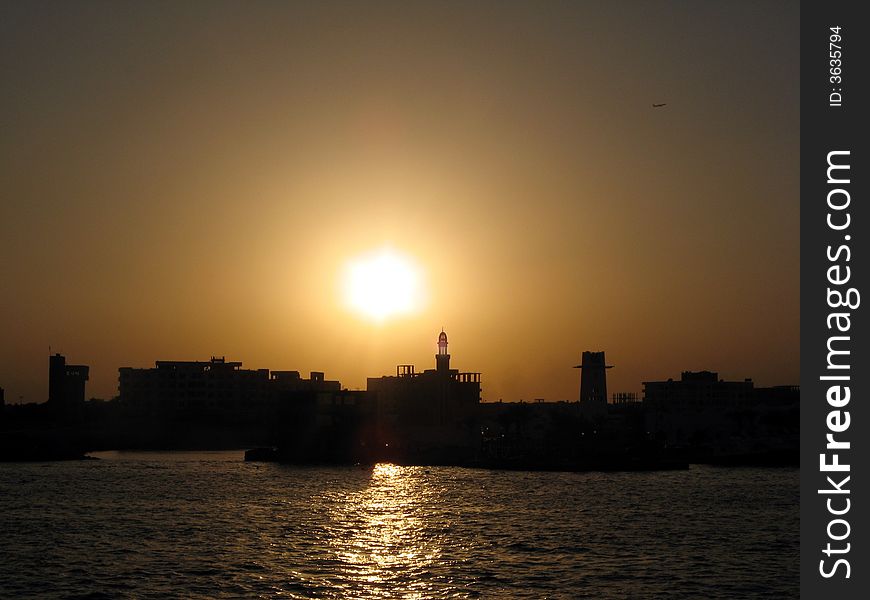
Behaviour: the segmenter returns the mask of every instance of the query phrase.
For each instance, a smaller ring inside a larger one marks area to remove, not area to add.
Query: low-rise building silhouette
[[[719,379],[718,373],[709,371],[690,372],[685,370],[677,382],[670,378],[666,381],[644,382],[644,402],[649,408],[672,411],[713,409],[728,409],[746,407],[752,402],[754,385],[751,379],[740,381],[726,381]]]
[[[644,408],[646,428],[650,436],[671,446],[686,448],[696,457],[714,460],[718,457],[738,458],[744,456],[781,453],[783,457],[796,456],[799,431],[799,388],[795,386],[781,386],[769,388],[756,388],[752,380],[726,381],[719,378],[718,373],[709,371],[691,372],[682,372],[680,380],[644,382]]]
[[[154,368],[139,368],[123,367],[119,369],[119,401],[127,413],[144,416],[230,419],[234,418],[255,419],[273,415],[280,402],[295,394],[306,392],[336,392],[340,390],[340,382],[325,380],[323,372],[312,372],[310,379],[303,379],[298,371],[270,371],[266,369],[243,369],[241,362],[227,360],[223,357],[213,357],[208,361],[156,361]]]

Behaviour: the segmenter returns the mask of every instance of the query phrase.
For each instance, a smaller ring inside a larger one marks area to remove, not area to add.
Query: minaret
[[[442,330],[438,338],[438,352],[436,355],[436,368],[437,372],[446,374],[449,373],[449,366],[450,356],[447,351],[448,343],[447,336],[443,329]]]

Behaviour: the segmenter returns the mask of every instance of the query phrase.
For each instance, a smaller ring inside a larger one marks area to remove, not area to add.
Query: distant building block
[[[48,401],[51,406],[59,408],[67,408],[82,405],[85,399],[85,385],[89,378],[89,367],[82,365],[68,365],[63,355],[57,353],[49,358],[49,396]]]

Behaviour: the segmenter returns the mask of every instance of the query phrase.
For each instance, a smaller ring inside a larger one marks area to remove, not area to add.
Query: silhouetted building
[[[655,438],[671,445],[690,449],[695,457],[706,460],[728,457],[775,454],[781,459],[796,456],[799,430],[799,388],[795,386],[782,386],[770,388],[755,388],[751,378],[740,381],[720,380],[717,373],[708,371],[693,372],[685,371],[679,381],[644,382],[644,407],[647,431]]]
[[[248,419],[255,419],[274,415],[276,407],[284,398],[303,392],[335,392],[341,389],[339,381],[326,381],[322,372],[311,372],[311,379],[302,379],[298,371],[278,371],[242,369],[242,362],[226,361],[224,357],[213,357],[208,361],[156,361],[156,368],[137,368],[123,367],[119,369],[119,398],[127,413],[165,417],[170,416],[225,419],[237,417]]]
[[[612,364],[607,366],[604,351],[595,352],[589,351],[583,351],[581,358],[581,364],[574,367],[581,369],[581,376],[579,400],[583,414],[591,418],[601,417],[607,413],[607,396],[606,369],[612,368]]]
[[[82,365],[68,365],[63,355],[57,353],[49,357],[49,392],[48,403],[53,409],[74,410],[83,405],[85,400],[85,385],[89,378],[89,367]]]
[[[694,372],[684,371],[679,381],[670,380],[655,382],[644,382],[644,403],[650,408],[675,411],[686,410],[702,410],[708,408],[720,409],[745,407],[749,405],[753,398],[753,383],[751,379],[738,382],[727,382],[718,378],[718,373],[707,371]]]
[[[436,368],[417,373],[413,365],[398,365],[396,375],[367,379],[367,390],[375,394],[377,403],[378,443],[383,445],[386,456],[412,460],[445,459],[458,456],[471,457],[479,445],[479,429],[477,425],[477,408],[480,401],[480,372],[463,372],[450,368],[447,335],[443,330],[437,338]]]

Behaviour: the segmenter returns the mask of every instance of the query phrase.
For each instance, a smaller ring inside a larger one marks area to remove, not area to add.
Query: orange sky
[[[119,366],[149,366],[157,359],[202,360],[220,354],[253,368],[321,370],[352,388],[365,386],[365,377],[393,373],[399,362],[433,367],[437,333],[445,326],[455,368],[482,372],[485,400],[576,399],[580,351],[607,351],[610,391],[641,391],[640,381],[678,377],[681,370],[715,370],[728,379],[752,377],[761,385],[796,384],[799,379],[798,4],[789,2],[451,3],[36,3],[0,4],[0,109],[0,194],[0,380],[8,402],[46,399],[48,347],[92,368],[88,396],[113,397]],[[421,312],[375,325],[345,310],[339,289],[346,261],[387,244],[419,264],[430,293]]]

